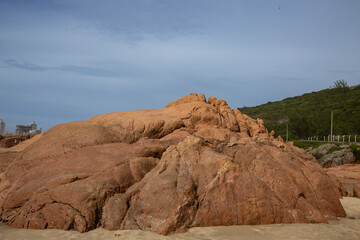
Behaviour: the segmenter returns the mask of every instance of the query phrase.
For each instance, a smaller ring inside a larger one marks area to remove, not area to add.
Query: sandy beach
[[[192,239],[206,239],[210,240],[225,239],[242,239],[253,240],[268,239],[273,240],[288,239],[300,239],[304,240],[311,239],[317,240],[322,239],[333,240],[337,239],[346,240],[353,240],[360,239],[360,199],[349,197],[344,197],[341,202],[345,209],[347,214],[347,218],[339,218],[339,221],[330,221],[329,224],[279,224],[267,225],[245,226],[228,226],[193,228],[185,233],[175,234],[167,236],[159,235],[155,233],[135,230],[109,231],[102,229],[98,229],[84,233],[72,231],[52,230],[54,229],[40,230],[16,229],[3,224],[0,225],[0,240],[13,240],[17,239],[28,240],[39,240],[44,239],[48,240],[69,239],[79,240],[86,239],[106,239],[129,240],[144,239],[153,240],[157,239],[161,240]]]

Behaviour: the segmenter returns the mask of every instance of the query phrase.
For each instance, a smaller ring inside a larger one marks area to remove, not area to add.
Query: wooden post
[[[331,141],[333,141],[333,110],[331,110],[331,135],[330,133],[331,137]]]

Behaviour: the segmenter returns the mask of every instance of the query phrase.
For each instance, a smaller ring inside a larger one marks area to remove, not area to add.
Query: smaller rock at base
[[[355,185],[353,189],[353,197],[360,198],[360,185],[358,184],[359,185]]]

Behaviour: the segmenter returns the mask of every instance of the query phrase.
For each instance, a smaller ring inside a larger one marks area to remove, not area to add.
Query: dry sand
[[[168,236],[162,236],[155,233],[135,230],[113,231],[109,231],[102,229],[98,229],[85,233],[80,233],[73,231],[51,230],[38,230],[16,229],[0,223],[0,240],[12,240],[16,239],[27,240],[40,240],[44,239],[49,240],[67,239],[82,240],[102,239],[131,240],[142,239],[153,240],[157,239],[161,240],[182,239],[203,239],[214,240],[237,239],[256,240],[260,239],[281,240],[302,239],[300,240],[312,239],[316,240],[323,239],[329,240],[333,239],[350,240],[360,240],[360,199],[348,197],[344,197],[341,201],[345,209],[348,216],[345,218],[339,218],[339,221],[332,221],[328,224],[280,224],[268,225],[246,226],[231,226],[192,228],[187,233],[175,234]]]

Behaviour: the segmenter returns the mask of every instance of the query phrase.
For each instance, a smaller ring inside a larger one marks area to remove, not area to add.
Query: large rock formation
[[[207,102],[203,95],[191,94],[167,105],[166,109],[146,110],[106,114],[94,117],[86,121],[74,122],[58,125],[44,133],[14,147],[0,152],[0,215],[2,222],[16,227],[41,229],[46,228],[74,229],[81,232],[100,227],[108,229],[141,229],[165,234],[184,231],[189,227],[244,224],[297,223],[324,223],[330,218],[346,216],[340,202],[338,189],[314,158],[291,144],[284,143],[281,138],[274,140],[274,133],[269,134],[261,119],[254,120],[236,110],[232,111],[225,101],[210,97]]]

